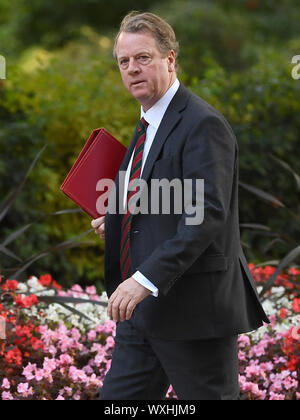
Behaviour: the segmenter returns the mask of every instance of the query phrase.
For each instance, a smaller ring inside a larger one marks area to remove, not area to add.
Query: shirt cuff
[[[151,291],[153,296],[156,297],[158,296],[158,292],[159,292],[158,288],[145,277],[141,272],[137,271],[131,277],[143,286]]]

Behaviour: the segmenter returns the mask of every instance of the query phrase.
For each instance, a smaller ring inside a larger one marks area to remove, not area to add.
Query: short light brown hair
[[[175,33],[172,27],[164,20],[158,16],[154,14],[150,13],[142,13],[137,11],[133,11],[126,16],[121,23],[119,31],[115,39],[113,54],[115,58],[117,58],[116,49],[118,40],[121,32],[133,33],[142,32],[150,32],[153,36],[157,43],[158,48],[163,55],[167,56],[172,49],[175,53],[176,58],[178,57],[179,49],[179,43],[177,42]]]

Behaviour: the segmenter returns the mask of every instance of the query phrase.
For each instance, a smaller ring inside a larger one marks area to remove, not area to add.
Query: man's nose
[[[136,58],[131,57],[129,61],[128,72],[130,74],[136,74],[140,72],[140,69],[138,64],[136,60],[134,59]]]

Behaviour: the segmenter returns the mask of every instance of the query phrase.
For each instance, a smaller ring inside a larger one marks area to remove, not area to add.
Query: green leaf
[[[270,194],[265,192],[262,190],[247,184],[240,181],[239,180],[239,185],[259,197],[269,202],[274,205],[284,208],[286,208],[285,204],[278,200],[277,198]]]
[[[105,307],[107,307],[107,303],[97,301],[88,299],[71,297],[63,296],[41,296],[37,294],[39,301],[47,303],[72,303],[76,304],[85,303],[89,303]]]
[[[281,165],[284,169],[288,171],[294,176],[297,186],[297,187],[300,192],[300,176],[292,169],[290,165],[273,155],[271,153],[271,158]]]
[[[1,252],[10,257],[16,260],[21,263],[23,262],[22,259],[21,259],[16,255],[5,247],[5,246],[0,244],[0,252]]]
[[[251,223],[243,223],[245,224],[240,224],[240,227],[243,228],[253,229],[258,230],[262,230],[271,231],[271,229],[267,226],[259,224]]]
[[[18,278],[21,273],[22,273],[37,260],[59,250],[68,249],[84,244],[82,242],[78,243],[76,241],[80,238],[84,236],[85,236],[93,231],[93,229],[89,229],[89,230],[77,236],[70,240],[66,241],[65,241],[38,254],[32,257],[21,267],[14,273],[11,275],[15,278]]]
[[[73,313],[88,320],[92,322],[94,322],[93,320],[81,312],[77,310],[72,307],[69,306],[62,302],[59,303],[59,304],[67,309]]]
[[[39,152],[30,166],[23,180],[14,192],[10,194],[9,198],[7,200],[3,205],[1,210],[0,211],[0,222],[3,220],[10,208],[13,204],[19,195],[23,188],[25,184],[37,161],[47,146],[48,145],[44,145],[44,146]]]

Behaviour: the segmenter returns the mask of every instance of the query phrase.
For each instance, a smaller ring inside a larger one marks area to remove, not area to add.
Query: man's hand
[[[121,283],[111,296],[108,303],[108,316],[113,319],[114,322],[120,321],[122,322],[131,318],[133,311],[138,303],[151,294],[151,291],[144,287],[131,277]]]
[[[102,216],[102,217],[92,220],[91,225],[95,230],[95,234],[97,234],[103,239],[105,239],[105,216]]]

